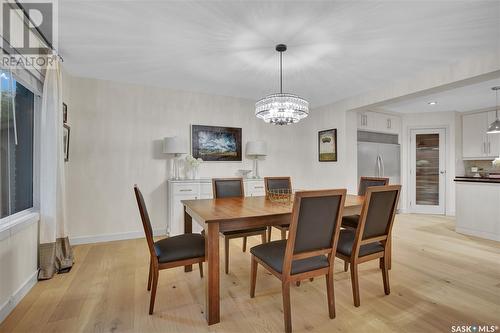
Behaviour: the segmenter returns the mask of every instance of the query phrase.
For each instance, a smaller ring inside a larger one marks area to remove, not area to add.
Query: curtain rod
[[[33,21],[30,17],[28,13],[21,3],[17,0],[14,1],[17,5],[22,11],[24,15],[29,21],[33,26],[36,31],[37,31],[39,35],[51,50],[55,52],[58,57],[60,58],[61,62],[65,62],[64,61],[63,57],[59,54],[58,50],[55,49],[51,42],[48,41],[48,40],[42,32]]]

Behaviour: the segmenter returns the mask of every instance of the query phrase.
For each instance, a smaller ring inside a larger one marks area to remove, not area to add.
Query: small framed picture
[[[66,124],[64,124],[63,131],[63,140],[64,158],[65,162],[69,161],[69,153],[70,135],[70,126]]]
[[[63,104],[63,123],[66,124],[67,122],[67,106],[64,102]]]
[[[318,131],[318,146],[319,162],[337,162],[337,129],[330,129],[328,130]]]

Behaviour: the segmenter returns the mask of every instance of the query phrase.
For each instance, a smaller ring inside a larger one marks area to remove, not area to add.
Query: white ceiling
[[[278,43],[286,43],[290,47],[284,55],[284,91],[298,94],[310,101],[315,107],[358,94],[397,80],[410,78],[420,71],[441,68],[467,57],[479,56],[500,50],[500,1],[215,1],[100,1],[66,0],[59,2],[60,48],[67,70],[74,75],[247,98],[255,100],[278,89],[278,58],[273,46]]]
[[[496,101],[495,93],[491,88],[496,86],[500,86],[500,78],[489,80],[473,84],[458,88],[452,89],[415,98],[409,98],[398,102],[385,104],[381,108],[388,111],[404,113],[439,112],[452,111],[464,112],[467,111],[477,110],[495,107]],[[436,102],[437,104],[429,106],[428,102]],[[500,93],[499,100],[500,102]]]

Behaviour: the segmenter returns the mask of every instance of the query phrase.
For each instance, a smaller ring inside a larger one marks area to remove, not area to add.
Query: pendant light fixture
[[[308,116],[309,110],[309,103],[304,99],[296,95],[285,93],[283,91],[282,54],[287,50],[287,46],[283,44],[278,44],[275,51],[279,52],[280,66],[280,93],[272,94],[258,101],[255,106],[255,115],[266,122],[278,125],[286,125],[296,123]]]
[[[498,97],[498,93],[500,89],[500,86],[490,88],[495,91],[496,95],[496,114],[495,121],[490,124],[487,131],[488,134],[493,134],[500,133],[500,125],[499,112]]]

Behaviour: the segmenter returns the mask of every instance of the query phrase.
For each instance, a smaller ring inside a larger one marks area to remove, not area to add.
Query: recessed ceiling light
[[[438,103],[435,101],[431,101],[427,103],[430,105],[435,105]]]

